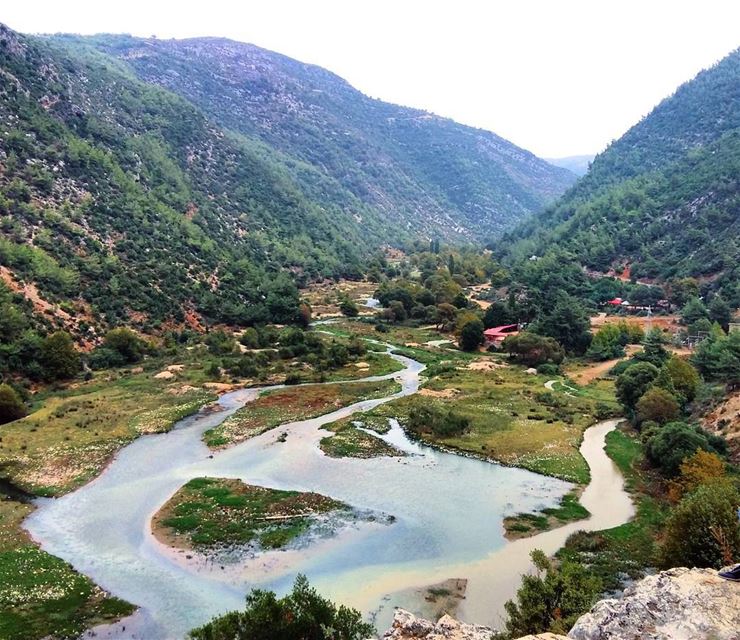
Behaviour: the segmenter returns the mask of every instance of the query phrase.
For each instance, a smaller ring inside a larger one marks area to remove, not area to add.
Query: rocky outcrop
[[[569,639],[578,640],[740,640],[740,583],[728,582],[718,577],[716,570],[676,568],[645,578],[626,590],[620,599],[608,599],[598,602],[591,611],[580,618],[568,634]]]
[[[427,620],[418,617],[403,609],[396,609],[392,626],[383,636],[383,640],[409,640],[413,639],[438,640],[490,640],[494,630],[484,626],[463,623],[447,615],[442,616],[436,624]]]
[[[626,590],[620,598],[600,600],[587,614],[580,617],[566,637],[550,633],[524,636],[521,640],[740,640],[740,583],[731,582],[718,578],[716,570],[675,568],[643,579]],[[383,635],[383,640],[490,640],[494,631],[489,627],[462,623],[447,615],[443,616],[436,624],[418,617],[402,609],[396,609],[392,628]]]

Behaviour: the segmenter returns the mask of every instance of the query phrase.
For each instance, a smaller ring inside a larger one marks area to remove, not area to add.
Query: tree
[[[629,366],[624,372],[619,375],[616,381],[616,395],[622,405],[626,408],[629,413],[632,413],[638,401],[657,377],[659,373],[658,368],[649,362],[639,362]]]
[[[590,609],[596,600],[601,590],[601,581],[582,565],[566,558],[558,566],[549,560],[542,551],[536,549],[530,554],[537,571],[536,575],[524,575],[515,601],[510,600],[505,603],[505,609],[508,615],[506,626],[511,637],[548,632],[567,633],[578,617]]]
[[[678,474],[682,462],[700,449],[714,453],[723,454],[726,449],[726,443],[719,437],[708,434],[700,428],[690,426],[684,422],[676,421],[668,424],[661,428],[649,438],[646,444],[647,459],[667,477],[674,477]]]
[[[740,494],[733,483],[721,480],[700,486],[693,492],[687,495],[672,512],[666,524],[665,539],[660,556],[661,563],[665,568],[678,566],[719,568],[724,565],[734,562],[740,555],[740,527],[737,516],[737,510],[740,505]]]
[[[585,353],[590,344],[592,337],[590,331],[590,318],[578,300],[571,296],[561,295],[551,311],[540,315],[530,328],[532,332],[551,337],[558,341],[566,351],[579,355]]]
[[[396,322],[404,322],[407,318],[407,313],[406,309],[404,305],[401,301],[397,300],[391,300],[388,306],[388,310],[392,313],[393,319]]]
[[[442,303],[436,306],[437,312],[437,328],[441,330],[450,330],[454,325],[457,313],[457,309],[452,304],[446,303]]]
[[[642,396],[636,404],[636,412],[639,422],[651,421],[661,425],[677,418],[680,414],[680,410],[679,403],[673,395],[664,389],[657,387],[651,387]]]
[[[552,338],[539,335],[525,331],[516,335],[506,337],[503,342],[502,347],[517,362],[533,367],[550,362],[558,365],[563,361],[564,355],[563,349],[557,341]]]
[[[635,355],[635,359],[650,363],[660,368],[670,356],[664,347],[665,340],[662,331],[657,328],[653,328],[647,333],[643,342],[643,351]]]
[[[709,317],[708,310],[702,301],[697,297],[691,297],[681,310],[680,314],[682,323],[686,325],[690,325],[701,319],[705,319]]]
[[[291,593],[278,599],[274,592],[256,589],[246,596],[246,610],[231,612],[216,618],[207,624],[190,632],[190,639],[198,640],[362,640],[375,634],[375,628],[363,621],[360,612],[342,605],[338,606],[319,595],[309,584],[305,576],[299,575],[296,579]]]
[[[26,408],[20,396],[13,387],[7,384],[0,384],[0,424],[4,424],[21,418],[26,415]]]
[[[81,369],[81,360],[70,335],[63,331],[57,331],[44,339],[41,344],[40,358],[44,371],[44,377],[49,380],[56,380],[73,378]]]
[[[684,495],[690,493],[702,485],[716,481],[726,477],[726,464],[717,454],[699,449],[681,463],[679,477],[670,485],[670,495],[675,502]]]
[[[624,335],[619,326],[612,324],[607,324],[599,329],[594,336],[587,352],[587,356],[591,359],[599,361],[612,359],[624,356],[625,352],[624,346],[628,337]]]
[[[710,302],[708,310],[709,319],[713,322],[718,323],[726,331],[732,318],[732,310],[726,301],[719,295],[715,295]]]
[[[495,301],[486,310],[483,317],[484,327],[489,328],[517,323],[516,311],[511,309],[509,305],[499,301]]]
[[[459,347],[465,351],[475,351],[479,346],[483,344],[484,338],[484,327],[482,321],[476,318],[470,320],[463,325],[460,334]]]
[[[686,401],[690,402],[695,398],[698,387],[700,383],[700,377],[696,369],[687,361],[677,356],[673,355],[668,360],[663,367],[673,387]]]
[[[122,327],[110,330],[105,336],[103,342],[103,346],[119,354],[125,363],[134,363],[139,361],[143,357],[145,345],[143,341],[135,332],[128,328]]]
[[[348,298],[344,298],[340,303],[339,307],[340,311],[344,316],[349,317],[355,317],[359,315],[359,310],[357,304],[352,300]]]

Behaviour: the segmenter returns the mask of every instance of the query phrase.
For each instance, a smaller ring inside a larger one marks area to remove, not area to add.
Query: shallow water
[[[535,546],[554,552],[571,530],[584,528],[581,522],[529,539],[508,544],[503,537],[502,520],[506,515],[552,506],[572,485],[522,470],[440,452],[409,441],[397,423],[382,438],[412,455],[403,458],[335,459],[323,455],[316,445],[327,434],[320,425],[416,391],[422,364],[394,355],[406,368],[401,372],[373,379],[397,377],[404,389],[394,396],[359,403],[315,419],[288,424],[209,457],[210,453],[200,439],[202,433],[257,396],[260,390],[241,390],[221,397],[223,412],[187,417],[171,433],[143,437],[126,447],[99,478],[73,493],[55,500],[39,500],[39,507],[25,524],[44,549],[65,559],[114,594],[142,607],[123,632],[120,624],[107,629],[105,637],[138,638],[179,638],[214,615],[242,606],[245,593],[256,586],[286,591],[298,571],[307,574],[312,584],[328,596],[376,615],[379,629],[389,621],[393,604],[409,604],[402,590],[452,577],[469,577],[469,591],[460,614],[474,622],[497,623],[504,597],[512,594],[528,565],[527,550]],[[304,549],[265,553],[235,566],[205,565],[162,546],[150,533],[150,518],[165,501],[190,478],[204,475],[239,478],[246,482],[276,488],[319,492],[358,507],[394,515],[394,524],[366,523],[348,527],[331,539],[320,540]],[[587,460],[598,463],[593,482],[584,495],[584,504],[595,514],[589,528],[612,526],[628,519],[629,499],[622,490],[621,478],[601,449],[604,434],[614,424],[604,423],[586,432]],[[279,443],[276,438],[287,431],[287,442]],[[621,495],[627,503],[611,505]]]

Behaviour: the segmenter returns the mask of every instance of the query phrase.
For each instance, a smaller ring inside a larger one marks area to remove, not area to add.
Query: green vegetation
[[[218,426],[204,433],[204,440],[209,447],[215,448],[229,446],[263,433],[282,424],[316,417],[360,401],[390,395],[400,390],[400,385],[391,379],[377,382],[361,382],[341,384],[310,385],[267,392],[235,413]]]
[[[590,516],[590,512],[579,503],[579,491],[571,491],[563,497],[558,507],[547,508],[537,513],[522,513],[505,518],[503,523],[507,538],[511,539],[531,536],[544,531],[556,528],[568,522],[584,519]]]
[[[563,274],[565,261],[577,268],[583,265],[600,274],[630,266],[630,278],[658,278],[668,284],[667,293],[674,304],[686,305],[684,281],[687,277],[709,276],[691,294],[708,296],[719,291],[730,307],[740,307],[740,247],[737,230],[738,189],[734,186],[740,167],[740,96],[736,80],[740,66],[740,50],[736,50],[715,65],[688,81],[594,160],[588,173],[568,193],[542,215],[527,221],[498,242],[496,247],[506,254],[516,275],[526,279],[532,254],[550,262]],[[592,295],[595,302],[605,302],[610,294],[638,304],[654,304],[666,295],[657,287],[626,287],[610,282],[596,292],[594,283],[583,277],[585,287],[578,292],[583,299]],[[717,316],[723,318],[721,303],[717,303]],[[643,289],[653,289],[657,297],[650,300],[651,292]]]
[[[300,638],[315,640],[362,640],[375,634],[375,629],[369,624],[363,622],[360,612],[342,605],[338,607],[311,588],[305,576],[298,575],[291,592],[279,600],[273,591],[253,590],[246,598],[246,607],[244,611],[234,611],[214,619],[206,625],[190,632],[189,636],[193,640],[281,640],[293,640]]]
[[[134,611],[134,607],[116,598],[111,597],[65,562],[37,548],[20,527],[21,520],[32,510],[31,505],[3,497],[0,501],[0,637],[10,640],[23,640],[47,637],[75,637],[94,624],[113,621]]]
[[[367,419],[365,415],[351,416],[324,426],[323,428],[333,432],[332,436],[322,438],[320,442],[320,448],[327,455],[331,457],[343,457],[366,458],[386,456],[403,456],[403,453],[379,438],[365,432],[360,427],[378,431],[378,427],[373,429],[372,421]],[[387,424],[379,428],[384,432],[388,429]]]
[[[193,478],[171,497],[153,518],[154,534],[165,543],[185,549],[211,549],[229,546],[254,544],[261,548],[273,549],[283,547],[308,530],[317,515],[349,508],[344,504],[318,494],[284,491],[245,484],[239,480],[212,478]]]
[[[555,633],[567,633],[578,617],[595,603],[601,590],[601,582],[581,564],[565,559],[557,564],[547,558],[541,550],[535,550],[530,554],[537,571],[536,575],[526,575],[522,577],[522,584],[517,593],[516,601],[511,600],[506,602],[505,607],[508,616],[504,638],[515,638],[524,634],[539,633],[547,631]]]

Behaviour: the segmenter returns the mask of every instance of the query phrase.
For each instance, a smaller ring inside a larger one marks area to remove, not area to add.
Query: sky
[[[550,158],[599,152],[628,129],[681,84],[740,45],[740,3],[736,0],[453,0],[221,0],[195,1],[7,0],[0,9],[0,21],[23,33],[72,32],[86,34],[104,32],[168,38],[222,36],[249,42],[331,70],[368,95],[391,102],[424,109],[475,127],[486,128],[541,156]]]

